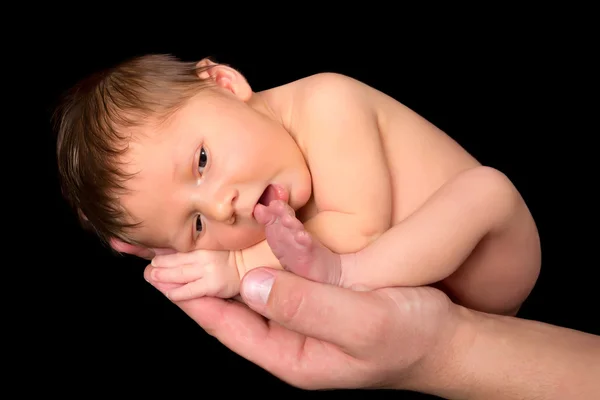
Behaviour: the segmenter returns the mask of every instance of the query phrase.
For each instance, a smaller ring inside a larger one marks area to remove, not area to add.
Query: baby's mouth
[[[273,201],[278,200],[282,200],[286,202],[288,201],[288,194],[286,190],[282,186],[278,185],[268,185],[267,187],[259,199],[257,203],[267,206]]]

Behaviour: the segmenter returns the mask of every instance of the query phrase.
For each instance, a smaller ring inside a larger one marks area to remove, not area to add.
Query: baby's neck
[[[292,99],[292,87],[288,85],[281,86],[254,93],[250,101],[250,105],[256,110],[267,117],[281,124],[288,132],[292,133],[291,119],[293,102]]]

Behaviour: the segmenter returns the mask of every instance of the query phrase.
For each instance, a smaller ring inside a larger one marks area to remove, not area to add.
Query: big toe
[[[274,223],[277,218],[268,208],[261,204],[258,204],[254,210],[253,215],[257,222],[263,225],[268,225]]]
[[[285,202],[281,200],[275,200],[270,203],[269,208],[273,213],[278,215],[281,216],[288,215],[293,217],[295,216],[295,212],[288,203]]]

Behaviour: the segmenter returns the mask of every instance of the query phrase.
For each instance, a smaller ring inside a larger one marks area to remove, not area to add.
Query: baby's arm
[[[265,240],[242,250],[234,251],[234,258],[236,261],[236,267],[241,278],[250,270],[261,267],[265,267],[281,269],[282,267],[279,261],[272,251],[267,240]]]
[[[389,230],[368,247],[354,255],[342,255],[342,266],[345,285],[362,284],[368,287],[425,285],[440,281],[454,273],[465,261],[476,247],[484,238],[506,240],[506,251],[500,264],[489,258],[481,263],[480,268],[503,269],[500,273],[512,275],[513,279],[528,271],[510,270],[511,262],[505,260],[522,260],[519,269],[525,262],[534,267],[538,254],[531,241],[534,237],[530,228],[528,236],[523,233],[528,229],[513,229],[528,225],[528,211],[516,189],[505,175],[490,167],[477,167],[461,173],[442,187],[419,209],[404,221]]]

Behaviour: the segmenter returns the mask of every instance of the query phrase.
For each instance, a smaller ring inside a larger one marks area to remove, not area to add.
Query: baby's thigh
[[[472,253],[457,271],[443,281],[440,285],[455,302],[469,308],[490,313],[509,315],[515,315],[531,291],[538,277],[540,264],[536,243],[519,242],[509,237],[488,237],[481,241]]]

